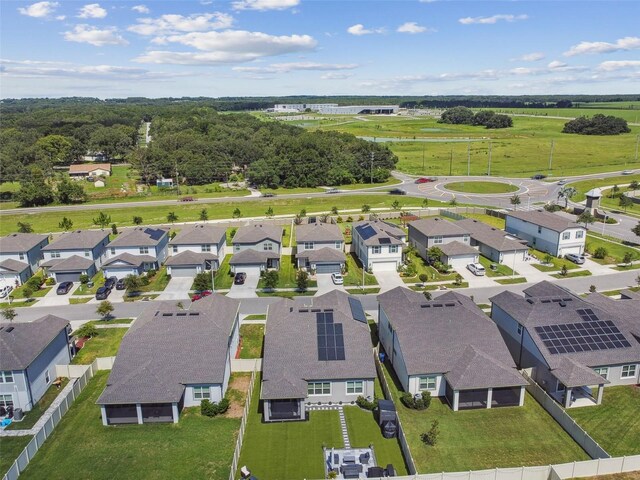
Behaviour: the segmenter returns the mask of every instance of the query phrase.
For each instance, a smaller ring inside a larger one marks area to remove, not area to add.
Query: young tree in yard
[[[242,214],[239,208],[235,208],[232,214],[232,217],[235,219],[240,218]]]
[[[296,279],[297,289],[303,292],[307,291],[308,287],[309,280],[309,276],[307,272],[302,270],[297,271]]]
[[[111,226],[113,236],[114,235],[118,235],[119,232],[118,231],[117,226],[114,222]]]
[[[626,265],[628,265],[632,263],[634,255],[630,252],[626,252],[624,255],[623,259],[623,263]]]
[[[302,210],[300,211],[299,216],[303,218],[304,217],[306,217],[307,213],[306,209],[302,208],[304,209],[300,209]]]
[[[140,275],[127,275],[124,280],[125,288],[128,293],[135,292],[142,286],[142,281]]]
[[[15,309],[10,307],[5,307],[1,310],[0,314],[4,320],[9,321],[7,322],[12,322],[13,320],[17,315],[17,313]]]
[[[363,204],[361,208],[362,213],[366,213],[370,212],[371,208],[368,204]]]
[[[140,216],[133,216],[132,221],[133,224],[136,225],[141,225],[143,222],[143,218]]]
[[[172,223],[172,224],[178,221],[178,216],[174,213],[176,212],[169,212],[167,216],[167,221]]]
[[[395,210],[400,210],[402,207],[399,201],[397,200],[396,200],[392,203],[391,207]]]
[[[587,229],[589,224],[593,224],[596,220],[596,219],[591,213],[589,210],[585,210],[577,217],[576,221],[579,223],[583,223],[585,226]]]
[[[636,180],[632,181],[627,188],[635,192],[639,187],[640,189],[640,183]]]
[[[114,308],[111,302],[107,300],[103,300],[98,306],[96,310],[96,313],[101,316],[103,320],[105,320],[109,318],[114,310]]]
[[[564,186],[558,193],[558,200],[563,199],[565,200],[565,208],[569,207],[568,206],[568,202],[571,198],[577,194],[577,192],[575,188],[570,186]]]
[[[626,213],[627,208],[632,208],[634,203],[633,200],[629,197],[623,194],[621,194],[619,200],[619,206],[623,208]]]
[[[442,250],[438,247],[435,246],[428,249],[427,254],[427,259],[429,264],[432,264],[436,262],[439,262],[443,254]]]
[[[640,273],[636,278],[636,282],[639,288],[640,286]]]
[[[440,432],[439,428],[439,424],[438,420],[434,420],[431,425],[431,427],[429,431],[421,434],[421,439],[424,444],[431,446],[435,446]]]
[[[270,205],[265,213],[266,217],[268,217],[269,218],[274,216],[274,212],[272,207]]]
[[[544,256],[543,263],[547,265],[551,264],[553,260],[553,256],[549,254],[547,254]]]
[[[59,223],[59,228],[66,232],[67,231],[71,230],[73,227],[73,221],[69,219],[69,218],[65,216]]]
[[[449,200],[449,205],[455,207],[457,204],[457,200],[455,196],[454,195],[450,201]]]
[[[610,198],[614,198],[618,193],[620,190],[620,188],[617,184],[612,187],[609,197],[610,195]]]
[[[87,323],[78,328],[74,333],[74,335],[80,338],[91,338],[99,335],[98,329],[92,324]]]
[[[510,198],[510,204],[514,206],[514,210],[517,210],[517,206],[521,204],[521,200],[519,195],[515,194]]]
[[[429,201],[429,199],[425,197],[422,202],[422,207],[424,208],[428,207]]]
[[[24,299],[27,300],[31,298],[33,294],[34,291],[28,284],[23,287],[22,292]]]
[[[458,274],[457,273],[454,282],[457,285],[461,285],[463,281],[463,279],[462,275]]]
[[[561,269],[560,271],[560,275],[563,276],[567,276],[568,272],[567,266],[563,264]]]
[[[339,211],[337,206],[333,206],[332,208],[331,206],[331,213],[335,215],[337,215]]]
[[[99,226],[103,229],[111,223],[111,217],[103,212],[100,212],[97,218],[94,218],[93,221],[94,224]]]
[[[604,259],[607,257],[608,253],[607,249],[604,247],[600,247],[596,248],[593,254],[593,257],[597,259]]]
[[[199,216],[200,221],[206,221],[209,219],[207,209],[202,209]]]
[[[211,290],[212,288],[211,274],[208,272],[202,272],[195,275],[193,286],[194,290],[198,291],[202,291]]]
[[[263,277],[264,281],[265,288],[268,289],[273,289],[276,287],[279,280],[279,275],[278,271],[274,270],[270,270],[266,272],[265,272]]]
[[[17,222],[18,232],[21,233],[32,233],[33,231],[32,225],[30,223],[22,222]]]
[[[591,285],[589,288],[589,292],[591,293],[595,293],[597,290],[595,285]]]
[[[637,225],[633,228],[631,230],[635,235],[640,237],[640,220]]]

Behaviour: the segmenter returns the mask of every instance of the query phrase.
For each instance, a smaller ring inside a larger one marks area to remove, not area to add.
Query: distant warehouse
[[[273,110],[277,113],[283,113],[302,112],[309,110],[322,114],[343,114],[352,115],[375,114],[393,114],[398,113],[399,105],[364,105],[340,106],[337,104],[276,104]]]

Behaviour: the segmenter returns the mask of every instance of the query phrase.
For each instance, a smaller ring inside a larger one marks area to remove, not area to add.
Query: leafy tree
[[[443,254],[442,250],[438,247],[434,246],[430,248],[429,248],[427,252],[427,259],[429,264],[432,264],[436,262],[439,262]]]
[[[619,200],[619,206],[623,208],[626,213],[627,208],[633,207],[634,202],[631,198],[623,194],[621,194]]]
[[[143,222],[143,218],[140,216],[133,216],[132,221],[133,224],[136,225],[141,225]]]
[[[632,263],[634,256],[631,252],[626,252],[623,257],[623,263],[626,265],[628,265]]]
[[[429,199],[425,197],[424,199],[423,197],[422,203],[422,207],[424,208],[428,207],[429,203]]]
[[[86,323],[77,329],[74,333],[77,337],[84,338],[91,338],[95,337],[99,335],[99,331],[94,324]]]
[[[501,114],[497,114],[490,117],[485,124],[487,129],[491,129],[508,128],[513,126],[513,121],[511,116]]]
[[[307,272],[302,270],[299,270],[296,275],[296,282],[298,290],[303,292],[307,291],[309,282],[309,276]]]
[[[111,226],[112,234],[114,235],[118,235],[119,232],[118,231],[117,226],[114,222]]]
[[[437,442],[440,432],[439,427],[439,422],[437,419],[432,422],[430,429],[426,432],[421,434],[421,439],[424,444],[431,446],[436,446]]]
[[[242,215],[240,209],[236,207],[233,212],[232,215],[233,218],[236,219],[241,217]]]
[[[458,124],[465,124],[472,125],[474,120],[474,115],[472,110],[466,107],[461,106],[457,106],[446,110],[442,113],[439,123]]]
[[[593,224],[596,220],[596,219],[591,213],[589,210],[585,210],[575,219],[579,223],[583,223],[587,229],[589,224]]]
[[[264,281],[264,285],[266,289],[273,289],[277,286],[279,279],[279,275],[278,271],[274,270],[269,270],[264,273],[263,277]]]
[[[371,208],[368,204],[363,204],[361,208],[362,213],[366,213],[370,212]]]
[[[274,212],[272,207],[270,205],[264,214],[268,217],[272,217],[274,216]]]
[[[565,200],[565,209],[566,207],[567,209],[569,200],[577,194],[577,190],[573,187],[569,186],[565,186],[557,193],[558,199],[562,199],[561,198]]]
[[[102,319],[105,320],[109,318],[114,310],[114,308],[111,302],[107,300],[103,300],[98,306],[96,310],[96,313],[101,316]]]
[[[633,180],[633,182],[632,180],[627,188],[635,192],[639,187],[640,189],[640,183],[636,180]]]
[[[70,139],[62,135],[52,134],[40,138],[36,141],[35,146],[36,155],[40,158],[58,164],[67,163],[71,161],[70,155],[72,148],[72,143]]]
[[[596,286],[594,285],[590,285],[589,290],[590,293],[595,293],[597,290]]]
[[[172,223],[172,224],[178,221],[178,217],[175,212],[169,212],[167,215],[167,221]]]
[[[633,228],[631,230],[635,235],[640,237],[640,220],[637,225]]]
[[[463,281],[463,277],[459,273],[455,275],[454,283],[457,285],[461,285]]]
[[[602,114],[597,114],[590,118],[584,117],[579,117],[566,123],[561,133],[570,133],[586,135],[617,135],[623,133],[628,133],[631,131],[628,126],[627,121],[621,118],[610,116],[606,116]]]
[[[21,233],[32,233],[33,231],[32,225],[30,223],[22,222],[17,222],[18,232]]]
[[[608,253],[607,249],[604,247],[600,247],[596,248],[593,254],[594,258],[601,259],[603,259],[607,257]]]
[[[138,275],[127,275],[124,280],[125,290],[130,293],[139,291],[142,286],[142,278]]]
[[[396,200],[392,203],[391,207],[395,210],[400,210],[402,207],[399,201],[397,200]]]
[[[299,213],[299,216],[302,217],[306,217],[307,213],[306,209],[303,208]]]
[[[194,290],[199,291],[204,291],[212,289],[212,283],[211,274],[207,272],[202,272],[195,275],[193,286]]]
[[[16,308],[8,307],[3,307],[1,311],[0,309],[0,314],[4,320],[9,321],[7,322],[12,322],[17,315],[18,315],[15,309]]]
[[[86,285],[89,281],[89,276],[86,274],[81,274],[79,278],[79,280],[82,285]]]
[[[57,184],[56,191],[56,195],[59,202],[63,204],[72,204],[87,202],[87,195],[81,183],[77,181],[72,181],[65,177]]]
[[[514,206],[514,210],[517,210],[517,206],[521,204],[521,200],[519,195],[515,194],[510,198],[510,204]]]
[[[98,217],[94,218],[93,221],[94,224],[99,226],[103,229],[111,223],[111,219],[110,215],[108,215],[101,211],[100,213],[99,211]]]
[[[564,277],[565,276],[567,276],[568,272],[568,270],[565,264],[563,264],[560,271],[560,275]]]
[[[47,183],[44,175],[41,169],[33,167],[28,176],[20,181],[20,187],[15,196],[21,207],[34,207],[48,205],[54,201],[54,194],[51,186]]]
[[[200,213],[199,218],[200,221],[207,221],[209,217],[208,218],[208,214],[207,209],[205,209],[203,208]]]
[[[547,265],[550,265],[553,261],[553,256],[547,253],[545,255],[543,259],[543,263]]]
[[[72,229],[73,227],[73,221],[67,217],[66,216],[59,222],[58,226],[64,231],[68,231]]]
[[[337,215],[339,212],[338,207],[336,206],[332,206],[331,208],[331,212],[333,215]]]
[[[449,200],[449,205],[455,207],[457,204],[458,203],[456,198],[454,195],[450,201]]]
[[[610,198],[612,198],[616,197],[620,190],[620,188],[616,183],[612,188],[610,194]]]

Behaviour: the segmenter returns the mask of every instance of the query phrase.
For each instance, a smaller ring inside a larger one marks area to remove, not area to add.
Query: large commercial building
[[[276,104],[274,107],[274,112],[279,113],[293,113],[302,112],[309,110],[322,114],[338,114],[353,115],[376,114],[393,114],[398,113],[399,105],[364,105],[342,106],[332,103],[326,104]]]

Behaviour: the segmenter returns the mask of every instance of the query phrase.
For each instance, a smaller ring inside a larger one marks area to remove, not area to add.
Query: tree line
[[[482,110],[474,114],[472,110],[463,106],[457,106],[452,108],[445,110],[438,121],[439,123],[472,125],[477,126],[484,126],[489,129],[506,128],[514,126],[511,116],[496,113],[490,110]]]
[[[627,121],[621,118],[610,115],[606,116],[602,114],[597,114],[590,118],[586,117],[579,117],[566,123],[562,131],[564,133],[570,133],[586,135],[616,135],[624,133],[628,133],[632,130],[628,127]]]

